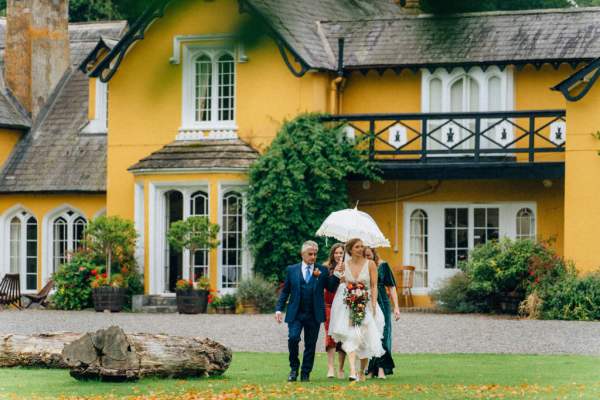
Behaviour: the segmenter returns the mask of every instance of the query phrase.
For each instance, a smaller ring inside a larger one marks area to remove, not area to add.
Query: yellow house
[[[16,95],[6,98],[20,104],[21,125],[8,125],[0,138],[0,156],[7,158],[0,179],[0,201],[2,257],[0,271],[17,271],[34,276],[24,289],[37,289],[78,241],[78,233],[88,219],[103,212],[133,220],[140,235],[138,261],[143,268],[146,295],[169,295],[177,278],[188,276],[188,257],[166,243],[166,229],[171,222],[193,215],[205,215],[222,227],[220,248],[195,254],[195,273],[209,275],[213,286],[222,292],[234,290],[242,278],[252,273],[252,261],[245,236],[247,225],[244,208],[248,168],[273,139],[284,120],[308,111],[331,113],[327,121],[346,124],[345,132],[384,172],[382,184],[349,178],[351,197],[376,219],[393,245],[381,254],[391,264],[416,266],[415,292],[419,304],[428,304],[428,292],[454,271],[474,246],[501,237],[550,239],[559,253],[575,261],[583,271],[600,267],[600,257],[593,250],[593,231],[600,218],[594,202],[600,162],[591,133],[600,129],[600,122],[592,111],[600,105],[599,88],[593,88],[581,102],[568,102],[561,92],[550,89],[565,79],[564,94],[579,90],[567,78],[600,56],[600,8],[462,14],[442,16],[420,14],[417,1],[348,0],[175,0],[151,4],[145,14],[125,32],[123,23],[89,24],[112,31],[96,35],[86,31],[95,44],[79,52],[79,72],[71,67],[38,115]],[[237,41],[236,33],[254,29],[264,34],[255,44]],[[591,63],[586,76],[596,71]]]

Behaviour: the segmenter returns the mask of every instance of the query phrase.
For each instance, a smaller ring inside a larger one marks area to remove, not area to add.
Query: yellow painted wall
[[[150,277],[149,266],[150,235],[149,226],[150,216],[149,195],[151,183],[178,182],[182,183],[201,182],[208,186],[209,197],[209,219],[212,223],[223,224],[218,220],[219,200],[219,183],[243,183],[247,182],[247,178],[245,174],[237,173],[208,173],[206,174],[196,174],[140,175],[135,178],[136,184],[143,184],[144,188],[144,219],[145,223],[144,234],[144,253],[145,263],[144,270],[145,290],[147,294],[150,286],[149,275]],[[218,283],[217,276],[217,250],[211,250],[209,257],[209,272],[212,288],[216,288]]]
[[[18,130],[8,129],[0,129],[0,168],[2,167],[10,155],[14,147],[18,142],[22,136],[24,132]]]
[[[166,15],[155,22],[146,33],[145,38],[133,46],[110,83],[109,100],[108,179],[108,213],[133,218],[133,177],[126,169],[142,158],[174,140],[181,125],[182,105],[182,65],[171,65],[169,61],[173,51],[173,37],[177,35],[208,34],[233,32],[240,19],[237,0],[202,1],[178,0],[167,8]],[[327,106],[328,76],[310,72],[300,79],[293,76],[285,65],[274,43],[267,39],[261,47],[245,49],[249,62],[236,64],[236,122],[239,128],[239,136],[257,149],[264,150],[270,142],[285,119],[290,119],[305,111],[325,111]]]
[[[514,75],[515,99],[515,110],[538,110],[561,109],[565,109],[565,103],[564,99],[560,93],[549,89],[559,82],[565,79],[575,71],[569,65],[561,65],[558,70],[549,65],[544,65],[541,69],[537,70],[534,66],[529,65],[520,70],[515,70]],[[539,153],[535,155],[535,161],[564,161],[564,153],[545,154]],[[536,147],[547,147],[549,144],[540,138],[536,137],[535,141]],[[551,122],[551,118],[537,120],[536,128],[541,128],[542,126]],[[521,126],[527,127],[529,122],[524,119],[519,119],[514,121]],[[539,132],[549,138],[549,127]],[[524,161],[528,158],[526,154],[516,156],[520,161]],[[528,143],[526,140],[520,143],[518,147],[526,147]],[[568,130],[570,128],[571,120],[567,119]]]
[[[42,237],[42,226],[44,217],[58,208],[64,205],[68,205],[77,211],[81,212],[88,221],[105,208],[106,196],[102,194],[60,195],[45,194],[33,195],[20,195],[0,194],[0,216],[11,210],[17,205],[21,206],[35,217],[38,223],[38,288],[42,288],[42,248],[43,242],[47,239]]]
[[[568,134],[566,158],[565,195],[565,256],[574,261],[578,269],[582,271],[590,271],[600,268],[600,254],[598,250],[598,228],[600,224],[600,157],[597,153],[600,149],[600,141],[591,134],[600,131],[600,85],[596,84],[584,98],[577,102],[567,102]]]
[[[481,203],[504,202],[537,202],[536,220],[538,237],[545,240],[554,239],[554,246],[559,254],[563,254],[564,241],[563,232],[563,191],[564,185],[562,181],[555,181],[550,188],[544,187],[541,181],[510,180],[465,180],[463,181],[397,181],[399,203],[394,202],[396,190],[396,181],[388,181],[378,184],[372,182],[370,188],[364,190],[362,182],[351,182],[349,186],[352,200],[359,201],[359,208],[372,216],[392,245],[390,249],[381,249],[380,254],[393,268],[403,264],[403,226],[404,222],[403,205],[404,201],[417,202],[448,202]],[[426,296],[416,296],[417,306],[428,306],[431,300]],[[433,192],[412,197],[412,195],[423,192],[433,186],[438,188]],[[393,251],[396,244],[398,252]]]

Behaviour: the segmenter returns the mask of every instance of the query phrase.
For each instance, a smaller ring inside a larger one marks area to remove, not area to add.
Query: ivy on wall
[[[368,179],[378,180],[377,171],[345,137],[343,127],[324,124],[319,121],[319,114],[305,114],[285,123],[271,145],[250,169],[248,201],[249,241],[254,257],[255,272],[272,279],[283,280],[286,266],[300,261],[299,250],[304,240],[315,239],[315,232],[330,213],[348,207],[348,191],[346,179],[349,175],[361,175]],[[320,245],[319,260],[326,257],[323,238],[317,238]]]

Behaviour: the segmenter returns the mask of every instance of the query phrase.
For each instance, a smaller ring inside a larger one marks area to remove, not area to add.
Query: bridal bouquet
[[[361,324],[366,315],[366,311],[369,299],[369,293],[364,283],[360,282],[353,283],[351,282],[346,285],[344,300],[346,305],[350,308],[350,320],[353,326],[357,326]]]

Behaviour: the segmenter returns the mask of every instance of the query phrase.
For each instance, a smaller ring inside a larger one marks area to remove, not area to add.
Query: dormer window
[[[184,140],[208,138],[235,138],[237,127],[235,121],[235,104],[236,58],[233,50],[224,48],[208,48],[202,47],[196,48],[189,46],[184,49],[183,78],[183,100],[182,125],[178,138]]]
[[[90,93],[90,115],[93,117],[81,132],[89,134],[106,134],[108,130],[107,126],[108,94],[108,85],[99,79],[94,79],[94,89],[93,93]]]

